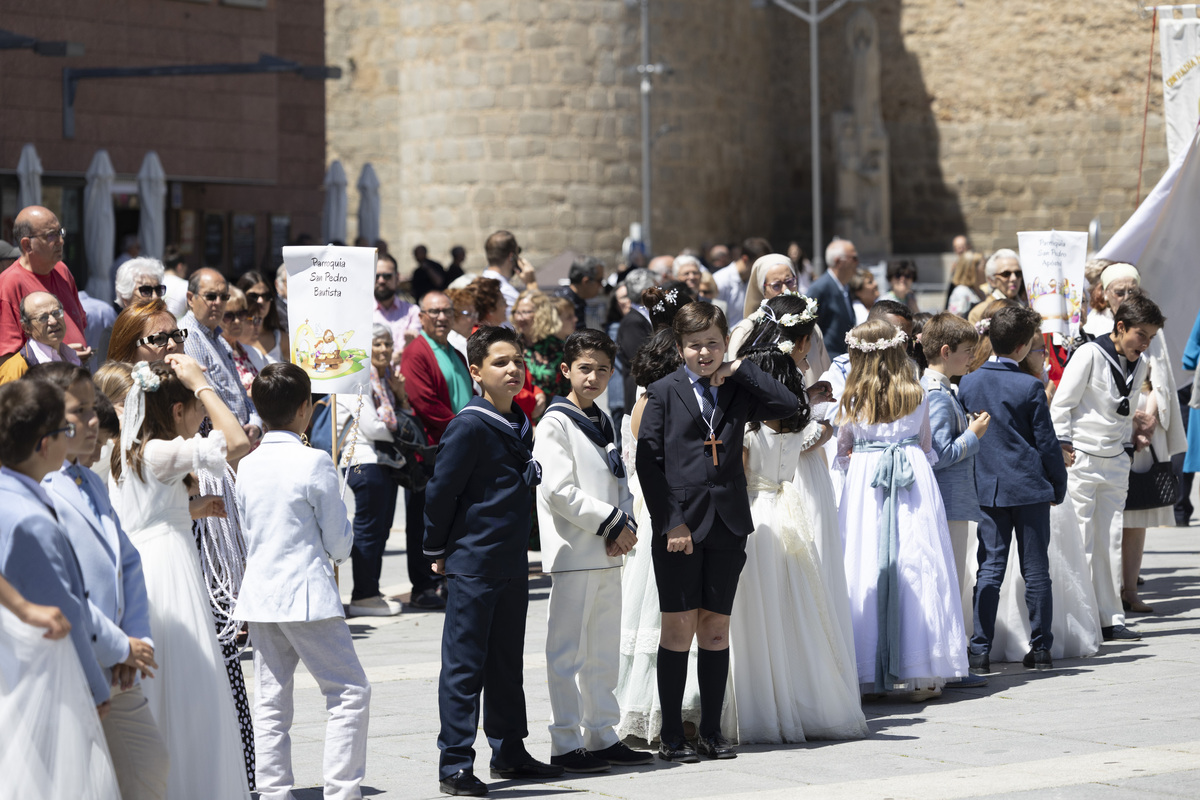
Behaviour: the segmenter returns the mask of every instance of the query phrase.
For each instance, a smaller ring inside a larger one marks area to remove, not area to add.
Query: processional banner
[[[1084,268],[1087,254],[1088,236],[1087,232],[1051,231],[1041,232],[1018,232],[1020,261],[1031,305],[1043,317],[1042,332],[1058,334],[1070,338],[1078,334],[1085,287]]]
[[[1200,119],[1200,23],[1195,5],[1184,5],[1174,9],[1166,7],[1159,10],[1160,45],[1165,117],[1169,162],[1174,163],[1178,157],[1188,149]],[[1173,18],[1176,12],[1182,14],[1180,19]]]

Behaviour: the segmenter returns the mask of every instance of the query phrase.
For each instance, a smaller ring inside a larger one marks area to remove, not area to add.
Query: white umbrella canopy
[[[165,201],[167,188],[165,173],[156,152],[151,151],[146,154],[137,177],[140,211],[138,237],[142,255],[162,260],[165,243]]]
[[[339,160],[334,160],[329,166],[324,183],[325,193],[322,222],[322,242],[345,241],[348,209],[347,188],[347,179],[343,168]]]
[[[115,233],[115,219],[112,196],[112,189],[116,174],[107,151],[102,149],[97,151],[87,171],[84,198],[84,241],[89,273],[87,292],[93,297],[109,302],[114,300],[114,288],[110,275],[110,268],[114,255]]]
[[[380,238],[380,220],[381,212],[379,194],[379,181],[371,163],[365,163],[362,169],[357,184],[359,195],[358,220],[358,235],[366,239],[370,247]]]
[[[30,206],[42,206],[42,190],[41,177],[43,173],[43,168],[35,147],[32,143],[26,143],[22,149],[17,168],[19,181],[18,210]]]

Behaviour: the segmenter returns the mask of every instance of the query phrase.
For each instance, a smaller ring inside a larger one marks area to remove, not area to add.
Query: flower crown
[[[794,342],[787,340],[783,340],[778,342],[777,343],[777,347],[780,352],[789,355],[793,352],[795,346]]]
[[[136,364],[131,373],[131,377],[136,384],[145,392],[155,392],[161,387],[161,378],[150,368],[149,363],[145,361],[141,361]]]
[[[759,308],[749,318],[756,322],[765,317],[776,323],[779,327],[791,327],[814,321],[817,317],[818,301],[815,299],[789,291],[785,291],[779,295],[796,296],[802,298],[806,303],[804,311],[798,314],[792,313],[776,317],[773,311],[768,305],[769,300],[765,299],[761,302]]]
[[[991,319],[989,318],[984,318],[975,323],[975,331],[981,336],[987,335],[990,329]]]
[[[846,343],[850,349],[862,352],[872,352],[881,351],[903,345],[909,338],[903,330],[897,330],[895,336],[890,339],[866,342],[854,336],[852,332],[847,333],[845,339]]]
[[[678,289],[672,289],[665,294],[664,300],[659,302],[653,306],[653,310],[657,312],[662,313],[666,311],[665,303],[669,303],[672,305],[677,305],[678,293]]]

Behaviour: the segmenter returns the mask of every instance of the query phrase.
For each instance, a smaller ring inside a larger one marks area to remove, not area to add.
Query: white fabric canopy
[[[165,218],[166,176],[156,152],[151,151],[146,154],[137,177],[140,211],[138,236],[141,255],[162,260],[165,243]]]
[[[114,298],[114,287],[110,275],[110,269],[114,256],[115,232],[115,219],[112,195],[115,172],[107,151],[102,149],[97,151],[86,173],[87,181],[84,196],[84,242],[88,265],[88,276],[87,291],[92,297],[111,303]]]
[[[345,242],[348,210],[347,187],[347,179],[343,168],[339,160],[334,160],[329,166],[324,183],[325,194],[322,221],[322,243],[327,244],[336,241]]]
[[[28,143],[23,146],[19,160],[17,169],[19,181],[18,210],[31,206],[42,206],[42,190],[41,177],[43,173],[43,168],[35,147],[32,143]]]
[[[1200,306],[1200,226],[1195,222],[1200,216],[1200,134],[1196,135],[1183,157],[1174,164],[1143,204],[1100,252],[1099,257],[1136,264],[1142,275],[1141,284],[1147,293],[1160,307],[1168,320],[1163,332],[1171,355],[1178,385],[1192,382],[1182,369],[1180,359]]]
[[[373,245],[380,237],[380,220],[381,212],[379,194],[379,181],[371,163],[365,163],[362,168],[357,184],[359,195],[358,220],[358,235],[366,239],[369,247]]]

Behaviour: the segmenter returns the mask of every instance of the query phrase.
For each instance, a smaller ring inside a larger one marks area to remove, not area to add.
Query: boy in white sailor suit
[[[296,666],[302,660],[323,691],[329,711],[323,765],[326,799],[359,800],[365,771],[370,688],[352,643],[331,563],[342,563],[351,555],[353,533],[340,492],[335,467],[327,454],[305,446],[300,437],[312,414],[310,379],[300,367],[286,362],[266,366],[252,384],[251,395],[267,429],[258,449],[239,463],[236,502],[247,544],[247,565],[233,617],[249,622],[250,639],[254,647],[256,783],[261,800],[284,800],[292,797],[293,778],[289,732],[293,713],[292,681]]]
[[[546,647],[548,685],[552,712],[551,763],[574,773],[604,772],[612,765],[622,766],[652,763],[653,754],[633,751],[620,742],[614,729],[621,719],[616,694],[621,614],[621,559],[636,543],[636,525],[626,510],[632,502],[622,481],[624,469],[614,442],[613,423],[593,401],[607,389],[617,345],[601,331],[586,329],[572,334],[565,342],[561,371],[572,387],[568,396],[554,398],[541,422],[533,449],[534,458],[542,465],[543,479],[536,491],[544,570],[552,576]]]
[[[166,796],[170,756],[138,680],[139,670],[150,676],[156,668],[148,602],[140,555],[123,530],[101,478],[77,462],[95,449],[99,420],[95,412],[96,389],[88,369],[66,362],[49,362],[33,366],[22,379],[48,382],[63,391],[66,421],[76,426],[75,435],[68,440],[67,458],[60,470],[47,474],[41,483],[52,501],[61,527],[74,550],[85,584],[95,640],[94,648],[111,686],[111,708],[102,722],[122,800],[160,800]]]

